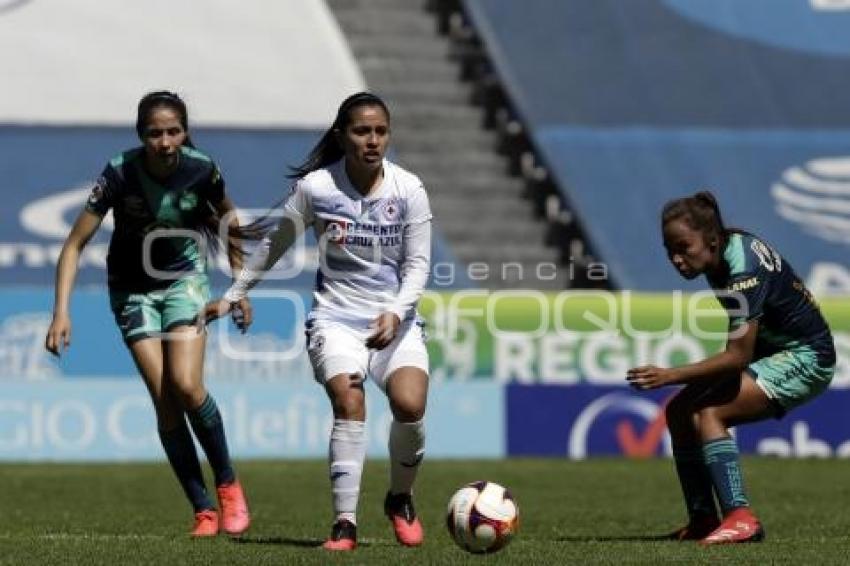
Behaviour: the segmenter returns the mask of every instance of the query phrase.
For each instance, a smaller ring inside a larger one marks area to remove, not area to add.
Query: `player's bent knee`
[[[423,419],[425,414],[425,404],[419,401],[418,403],[402,404],[391,403],[391,409],[395,420],[404,423],[412,423]]]
[[[428,384],[428,374],[423,370],[416,367],[402,367],[394,371],[387,380],[386,393],[395,419],[400,422],[416,422],[424,417],[427,400]]]
[[[694,430],[700,430],[701,426],[701,421],[699,412],[695,412],[690,414],[690,421],[692,426]]]
[[[696,418],[701,422],[710,422],[718,418],[718,413],[716,407],[710,406],[705,406],[707,407],[702,407],[695,412]]]
[[[361,391],[355,390],[334,395],[332,402],[333,411],[335,418],[350,420],[363,420],[365,417],[365,400]]]
[[[203,403],[207,394],[206,390],[201,383],[197,383],[192,380],[180,380],[173,383],[173,391],[176,395],[183,409],[188,410],[195,409]]]
[[[665,409],[665,416],[668,427],[672,432],[687,429],[695,429],[698,424],[697,418],[689,401],[676,397],[668,403]]]
[[[425,391],[414,389],[403,389],[397,388],[389,392],[389,401],[391,410],[396,421],[403,422],[415,422],[420,420],[424,417],[427,399]]]
[[[333,404],[333,413],[335,418],[340,419],[361,421],[365,419],[365,405],[362,403],[338,402]]]
[[[702,408],[698,411],[694,415],[697,428],[702,436],[710,439],[725,433],[727,425],[721,411],[718,407],[709,406]]]

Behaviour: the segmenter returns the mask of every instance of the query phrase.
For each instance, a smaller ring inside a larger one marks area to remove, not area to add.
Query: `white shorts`
[[[382,390],[386,390],[386,382],[392,372],[401,367],[417,367],[429,374],[429,359],[425,344],[426,338],[421,318],[402,322],[395,338],[388,346],[381,350],[368,349],[365,343],[372,333],[372,329],[360,329],[341,322],[321,321],[312,321],[307,328],[307,350],[314,372],[315,379],[322,385],[338,374],[350,374],[359,375],[360,379],[371,378]]]

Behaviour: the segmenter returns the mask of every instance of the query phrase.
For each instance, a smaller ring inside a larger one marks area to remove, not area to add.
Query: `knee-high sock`
[[[329,447],[329,472],[332,490],[332,501],[336,520],[347,519],[356,525],[356,513],[359,496],[361,475],[366,452],[365,431],[365,424],[361,421],[335,419],[331,433]]]
[[[390,490],[393,494],[410,493],[418,471],[419,466],[424,456],[424,446],[425,438],[424,421],[420,420],[412,423],[402,423],[394,420],[391,424],[389,439],[390,473]]]
[[[212,396],[208,394],[203,403],[194,410],[187,411],[192,428],[202,447],[213,470],[216,486],[233,482],[235,477],[229,454],[221,415]]]
[[[702,516],[716,516],[717,512],[713,494],[712,478],[707,467],[700,447],[694,446],[692,447],[674,447],[673,452],[676,469],[684,496],[689,517]]]
[[[160,429],[159,436],[169,462],[195,512],[215,508],[207,493],[193,439],[186,424],[185,420],[181,418],[180,424],[174,429],[168,431]]]
[[[736,442],[732,438],[725,437],[703,443],[703,451],[707,467],[711,475],[717,497],[724,515],[732,509],[749,506],[749,502],[745,493]]]

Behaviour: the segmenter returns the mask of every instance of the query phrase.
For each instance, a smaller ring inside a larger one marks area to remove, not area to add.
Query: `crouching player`
[[[704,275],[730,317],[729,333],[725,350],[697,363],[674,368],[640,367],[629,370],[627,379],[636,389],[647,390],[669,385],[686,385],[667,405],[666,416],[672,442],[675,463],[689,515],[689,524],[671,534],[671,538],[713,544],[759,541],[764,538],[764,529],[752,510],[744,486],[736,443],[728,428],[773,417],[781,418],[786,412],[826,390],[834,374],[836,359],[832,333],[810,294],[788,263],[773,249],[753,234],[725,228],[716,199],[710,192],[699,192],[692,196],[671,201],[664,206],[661,217],[664,246],[673,265],[686,280]],[[723,517],[718,518],[715,495]]]

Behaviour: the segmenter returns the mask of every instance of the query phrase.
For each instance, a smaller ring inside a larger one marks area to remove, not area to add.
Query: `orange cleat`
[[[334,523],[330,537],[323,543],[322,547],[327,550],[334,551],[350,551],[356,549],[357,545],[356,538],[356,525],[347,520],[343,519]]]
[[[665,540],[684,541],[700,540],[706,537],[719,527],[720,521],[716,516],[710,515],[699,516],[691,517],[688,524],[673,532],[663,537]]]
[[[245,532],[250,526],[250,516],[247,505],[241,485],[238,480],[228,484],[222,484],[216,488],[221,510],[221,521],[223,531],[230,535],[239,535]]]
[[[726,515],[718,528],[701,540],[699,544],[706,545],[754,542],[759,542],[765,539],[765,531],[757,518],[748,507],[741,507],[733,510]]]
[[[410,494],[392,494],[388,492],[385,499],[384,506],[385,513],[392,523],[395,535],[399,543],[406,546],[418,546],[422,544],[424,538],[424,534],[422,526],[415,512]]]
[[[215,510],[210,509],[195,513],[195,520],[193,528],[191,532],[191,537],[212,537],[217,535],[219,530],[219,522],[218,515]]]

